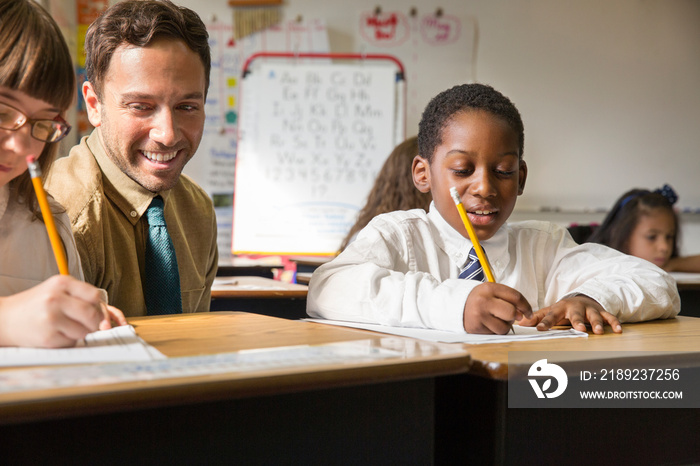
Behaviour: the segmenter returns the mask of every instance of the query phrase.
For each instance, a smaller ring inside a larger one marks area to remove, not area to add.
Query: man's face
[[[152,193],[174,188],[185,165],[195,153],[202,136],[205,117],[204,109],[205,95],[205,70],[199,56],[181,41],[169,39],[156,39],[146,47],[120,45],[113,54],[104,81],[100,100],[90,82],[83,83],[83,93],[87,105],[89,120],[98,130],[101,141],[108,156],[127,175]]]

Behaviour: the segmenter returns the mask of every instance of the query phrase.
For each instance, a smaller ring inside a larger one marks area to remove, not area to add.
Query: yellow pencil
[[[59,270],[62,275],[69,275],[69,270],[63,244],[56,228],[51,210],[41,180],[41,170],[39,166],[36,162],[36,156],[30,155],[26,157],[28,167],[34,188],[39,204],[54,254]]]
[[[481,246],[475,231],[468,217],[456,187],[451,187],[450,191],[461,218],[476,252],[485,274],[488,281],[495,284],[495,279],[490,267],[488,260]],[[511,325],[511,331],[515,333],[514,329]]]
[[[492,272],[487,258],[484,253],[474,229],[468,217],[465,209],[461,201],[461,199],[455,187],[451,187],[450,192],[456,205],[462,220],[479,259],[487,279],[489,282],[494,283],[495,279]]]

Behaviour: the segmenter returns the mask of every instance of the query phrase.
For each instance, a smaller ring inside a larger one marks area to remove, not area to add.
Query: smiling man
[[[105,12],[89,27],[85,41],[87,81],[81,86],[89,118],[96,130],[72,149],[68,157],[58,160],[47,185],[51,194],[65,206],[70,218],[87,281],[108,291],[110,303],[122,309],[127,316],[184,312],[208,311],[210,304],[210,289],[217,269],[216,222],[212,202],[203,190],[181,172],[196,151],[202,136],[205,117],[204,106],[210,75],[210,52],[206,28],[196,13],[167,1],[127,1],[118,3]],[[153,251],[159,249],[164,229],[153,240],[153,228],[167,228],[163,249],[169,251],[166,265]],[[155,213],[160,208],[164,219]]]

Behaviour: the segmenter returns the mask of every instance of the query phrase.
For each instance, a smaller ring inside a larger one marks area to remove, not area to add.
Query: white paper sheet
[[[95,332],[87,335],[85,340],[81,342],[75,347],[54,349],[7,347],[0,348],[0,367],[38,365],[73,364],[108,362],[139,361],[147,361],[167,358],[163,354],[137,336],[132,325],[125,325],[108,330]]]
[[[478,344],[489,343],[502,343],[506,342],[562,338],[588,337],[588,334],[574,329],[539,331],[534,327],[513,326],[515,333],[510,333],[506,335],[485,335],[460,333],[418,328],[395,327],[373,324],[317,319],[303,319],[312,322],[356,328],[437,342]]]

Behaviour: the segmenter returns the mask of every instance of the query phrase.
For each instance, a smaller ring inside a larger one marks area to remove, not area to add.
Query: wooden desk
[[[671,274],[677,282],[678,288],[680,290],[700,290],[700,273],[692,273],[672,272]]]
[[[130,319],[140,336],[170,357],[198,355],[250,349],[358,341],[370,347],[396,350],[402,355],[388,360],[270,370],[262,369],[250,372],[48,390],[0,395],[0,439],[4,459],[10,464],[202,464],[431,464],[434,451],[434,380],[438,376],[463,372],[469,368],[469,356],[458,348],[361,331],[241,313],[206,313]]]
[[[674,272],[670,274],[676,279],[679,293],[681,298],[681,315],[696,317],[700,317],[700,273],[686,273]]]
[[[590,361],[589,352],[599,352],[628,351],[658,353],[673,352],[685,353],[700,352],[700,319],[687,317],[679,317],[675,319],[660,320],[635,324],[623,324],[623,334],[614,334],[608,328],[604,335],[595,335],[591,333],[587,339],[580,338],[536,341],[493,345],[466,345],[473,361],[471,373],[477,375],[503,380],[508,378],[508,352],[513,351],[530,351],[577,352],[579,361]]]
[[[211,311],[242,311],[290,319],[300,319],[306,317],[306,300],[308,289],[307,285],[291,284],[262,277],[254,277],[232,276],[228,277],[217,277],[213,283],[211,297]]]
[[[214,281],[212,288],[212,298],[307,298],[308,287],[304,285],[287,283],[267,278],[252,276],[244,276],[240,277],[217,277]]]
[[[598,409],[590,408],[568,409],[508,409],[508,352],[513,351],[548,351],[550,363],[558,359],[591,363],[590,351],[626,351],[655,353],[661,358],[666,352],[687,353],[700,351],[700,318],[680,317],[675,319],[623,325],[623,334],[589,335],[588,339],[568,339],[482,345],[465,345],[473,360],[469,374],[438,378],[436,385],[436,464],[600,464],[694,464],[700,461],[700,445],[695,440],[700,429],[700,416],[696,409]],[[577,354],[556,355],[563,351]]]
[[[268,260],[264,259],[256,260],[243,257],[223,257],[219,259],[217,272],[217,276],[258,276],[272,279],[274,275],[273,269],[283,266],[279,260],[272,259]]]
[[[290,260],[296,263],[297,269],[297,273],[313,273],[316,268],[333,259],[335,256],[290,256]]]
[[[298,284],[303,284],[308,286],[310,282],[311,277],[313,273],[311,272],[297,272],[296,276],[296,280]]]

